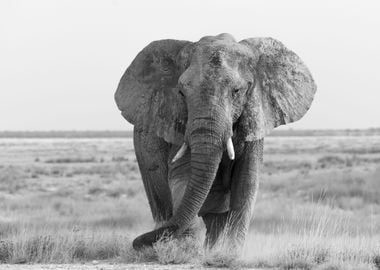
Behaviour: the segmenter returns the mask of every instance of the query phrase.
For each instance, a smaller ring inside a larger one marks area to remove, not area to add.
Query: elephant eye
[[[184,96],[184,95],[182,91],[180,90],[179,89],[179,93],[183,98]]]
[[[240,89],[241,88],[235,88],[232,90],[232,94],[235,95],[239,93]]]

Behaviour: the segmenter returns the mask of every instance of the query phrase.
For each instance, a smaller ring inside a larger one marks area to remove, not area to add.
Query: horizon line
[[[0,130],[0,133],[12,133],[31,132],[29,133],[38,132],[44,133],[55,132],[95,132],[93,133],[100,132],[133,132],[133,129],[52,129],[22,130],[16,130],[6,129],[4,130]],[[379,127],[357,128],[298,128],[286,127],[280,128],[278,127],[273,129],[271,132],[282,131],[357,131],[380,130],[380,125]]]

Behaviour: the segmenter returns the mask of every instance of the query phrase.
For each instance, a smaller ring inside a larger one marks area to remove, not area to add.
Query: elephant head
[[[280,42],[271,38],[252,38],[237,42],[229,34],[222,34],[214,37],[207,36],[194,43],[186,41],[172,40],[154,41],[139,53],[122,77],[115,95],[115,100],[125,119],[134,124],[136,129],[153,132],[169,143],[183,146],[175,158],[179,158],[186,148],[190,149],[191,176],[181,203],[178,209],[163,227],[138,237],[133,243],[136,248],[153,243],[165,233],[173,233],[184,230],[199,211],[206,198],[216,174],[223,152],[227,150],[230,158],[234,159],[234,150],[231,138],[235,132],[245,141],[260,140],[274,128],[300,119],[310,107],[316,90],[316,86],[308,69],[296,54],[288,49]]]

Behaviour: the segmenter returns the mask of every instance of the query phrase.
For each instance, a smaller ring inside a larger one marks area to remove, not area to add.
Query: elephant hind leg
[[[204,222],[206,227],[206,233],[205,246],[209,248],[212,248],[217,242],[219,238],[224,236],[229,214],[228,212],[223,212],[225,213],[208,213],[202,216]]]
[[[137,160],[150,207],[154,221],[156,222],[156,226],[160,226],[164,222],[170,219],[173,210],[171,194],[168,183],[168,167],[167,163],[169,146],[163,139],[158,137],[154,134],[140,131],[135,128],[134,131],[134,146]]]

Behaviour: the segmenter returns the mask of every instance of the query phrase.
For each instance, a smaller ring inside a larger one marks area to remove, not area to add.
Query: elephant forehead
[[[211,89],[216,87],[227,86],[229,85],[239,87],[248,70],[250,59],[252,59],[252,51],[233,40],[224,40],[207,38],[206,40],[201,40],[192,48],[191,59],[189,64],[180,77],[179,81],[184,88],[202,88]]]
[[[204,88],[213,88],[218,86],[231,84],[235,83],[241,79],[241,74],[239,71],[238,65],[235,63],[230,64],[224,59],[219,56],[212,56],[210,60],[212,63],[202,63],[198,62],[195,64],[193,64],[180,76],[179,81],[185,88],[189,87],[191,88],[195,88],[199,87]]]
[[[211,66],[217,67],[221,67],[222,63],[222,58],[221,51],[219,50],[214,50],[216,51],[212,51],[210,55],[207,60],[208,60]]]
[[[196,47],[192,56],[190,63],[190,67],[194,72],[192,74],[204,75],[208,73],[216,75],[222,74],[229,70],[235,69],[235,70],[239,69],[242,70],[247,69],[251,60],[253,55],[251,50],[247,50],[246,46],[242,46],[241,44],[234,42],[218,41],[220,40],[216,41],[207,43],[203,42]]]
[[[234,58],[238,57],[242,58],[251,56],[252,52],[245,47],[240,44],[236,42],[214,41],[216,42],[212,42],[204,44],[200,44],[197,49],[198,55],[209,61],[213,60]]]

